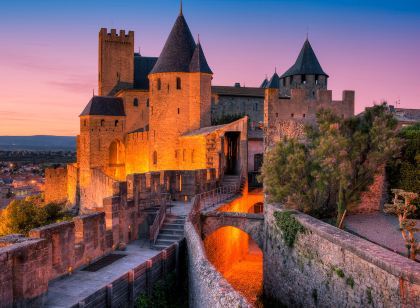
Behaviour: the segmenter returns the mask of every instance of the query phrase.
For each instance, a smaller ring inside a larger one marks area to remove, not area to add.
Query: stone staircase
[[[152,249],[158,250],[162,250],[168,247],[174,243],[184,238],[184,228],[186,216],[178,216],[167,214],[162,227],[160,231],[156,241],[154,245],[152,245]]]
[[[227,186],[234,185],[238,183],[240,179],[240,175],[224,175],[220,186]],[[241,184],[240,191],[243,191],[244,185],[245,184],[242,180]]]

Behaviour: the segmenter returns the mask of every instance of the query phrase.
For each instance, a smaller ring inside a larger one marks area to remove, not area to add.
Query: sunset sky
[[[373,0],[356,1],[344,0],[317,1],[233,0],[184,0],[184,14],[194,36],[199,33],[206,57],[214,73],[213,85],[233,85],[236,81],[249,86],[258,86],[266,75],[272,76],[275,66],[281,74],[293,64],[303,44],[308,28],[310,41],[324,70],[330,75],[329,86],[335,99],[340,99],[342,90],[349,89],[356,91],[356,113],[376,102],[387,100],[390,104],[400,99],[400,108],[420,108],[420,0],[381,1]],[[93,88],[97,92],[98,34],[100,27],[134,30],[136,51],[140,48],[143,56],[158,56],[178,14],[179,0],[134,0],[130,1],[78,0],[16,0],[1,1],[0,37],[0,135],[76,135],[78,131],[78,116],[91,97]]]

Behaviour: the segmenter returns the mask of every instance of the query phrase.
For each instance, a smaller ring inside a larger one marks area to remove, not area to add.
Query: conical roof
[[[266,87],[269,82],[267,78],[265,78],[262,83],[261,82],[260,88],[266,88]]]
[[[295,75],[323,75],[328,76],[323,70],[316,56],[308,39],[307,38],[304,44],[294,65],[285,72],[280,78],[288,77]]]
[[[266,88],[279,89],[280,87],[280,79],[279,75],[275,72],[274,74],[266,86]]]
[[[192,57],[196,48],[196,44],[186,21],[181,11],[176,21],[168,38],[156,64],[150,74],[156,73],[173,72],[189,72],[189,68]]]
[[[199,72],[204,73],[213,74],[208,64],[201,46],[200,41],[196,46],[195,50],[190,63],[189,70],[191,72]]]

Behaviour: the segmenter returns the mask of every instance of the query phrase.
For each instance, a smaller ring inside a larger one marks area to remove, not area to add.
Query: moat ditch
[[[263,253],[250,235],[235,227],[228,226],[217,229],[203,240],[206,253],[208,259],[232,286],[236,290],[243,294],[246,299],[256,307],[260,307],[264,306],[262,297],[263,277]],[[253,194],[246,194],[228,203],[221,206],[217,211],[228,212],[253,213],[262,214],[262,193],[258,192]]]

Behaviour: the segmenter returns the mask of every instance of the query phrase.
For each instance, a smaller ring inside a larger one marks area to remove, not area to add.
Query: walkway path
[[[124,254],[126,256],[103,268],[95,272],[82,271],[81,269],[76,270],[71,276],[66,276],[60,279],[50,282],[47,296],[46,307],[62,308],[63,307],[70,307],[77,304],[88,296],[111,283],[113,281],[160,253],[161,251],[150,249],[148,240],[143,240],[133,242],[128,245],[126,251],[116,251],[112,254]],[[191,202],[186,203],[182,202],[173,202],[174,206],[170,209],[173,215],[186,215],[190,210],[192,205]]]
[[[407,256],[407,249],[399,228],[398,217],[379,212],[377,213],[363,214],[348,216],[345,221],[345,228],[351,232],[365,238],[370,241],[378,244],[402,255]],[[415,237],[420,242],[420,233],[417,233]],[[420,255],[416,258],[420,261]],[[420,220],[418,224],[420,227]]]

